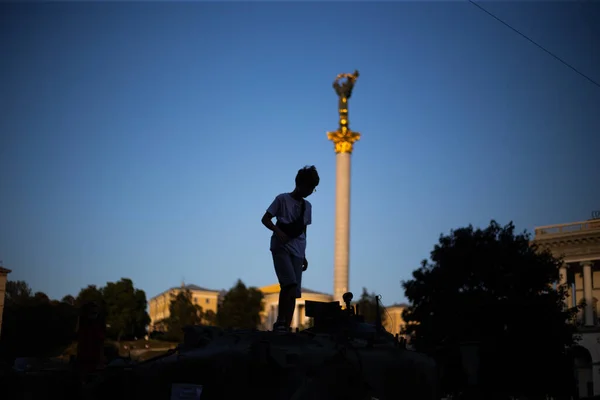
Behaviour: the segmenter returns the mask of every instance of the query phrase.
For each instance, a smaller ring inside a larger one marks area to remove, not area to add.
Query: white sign
[[[171,400],[200,400],[203,389],[203,385],[190,384],[174,383],[172,385],[171,396]]]

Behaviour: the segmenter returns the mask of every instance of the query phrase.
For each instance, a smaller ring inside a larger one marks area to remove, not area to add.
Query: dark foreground
[[[404,399],[423,400],[436,400],[431,387],[436,385],[424,373],[429,365],[423,357],[389,342],[346,341],[342,343],[325,334],[305,333],[283,333],[248,331],[223,331],[197,328],[188,337],[188,342],[177,350],[160,357],[132,365],[118,364],[108,367],[91,377],[88,383],[82,384],[74,371],[69,368],[23,373],[12,371],[4,375],[0,383],[1,399],[126,400],[168,400],[172,399],[193,400],[255,398],[279,400],[326,399],[362,400],[398,398],[401,392]],[[174,388],[180,386],[180,392],[173,396]]]
[[[370,400],[374,399],[439,400],[439,384],[437,367],[434,361],[426,355],[407,350],[400,341],[382,328],[379,310],[376,324],[367,324],[351,303],[353,294],[349,292],[343,295],[347,307],[343,310],[338,303],[306,302],[306,315],[314,318],[314,326],[298,333],[224,329],[202,326],[189,326],[184,329],[184,340],[176,350],[165,355],[132,365],[114,363],[95,376],[86,384],[80,384],[72,369],[43,371],[33,374],[9,375],[0,387],[9,387],[9,399],[16,399],[157,400],[259,399],[266,400]]]

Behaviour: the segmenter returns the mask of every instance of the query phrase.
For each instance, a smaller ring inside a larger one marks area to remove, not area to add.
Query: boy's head
[[[298,171],[297,175],[295,179],[296,186],[296,190],[304,199],[314,192],[319,183],[320,179],[317,171],[315,165],[311,166],[306,166]]]

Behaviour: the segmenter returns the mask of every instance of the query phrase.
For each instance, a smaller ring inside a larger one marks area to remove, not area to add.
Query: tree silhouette
[[[193,303],[191,290],[180,290],[176,295],[172,294],[169,306],[169,316],[165,321],[168,331],[167,338],[179,341],[183,340],[183,327],[191,325],[197,325],[201,323],[203,318],[203,311],[201,306]]]
[[[97,288],[96,285],[89,285],[82,289],[77,296],[75,300],[75,307],[81,308],[85,304],[89,302],[94,302],[104,307],[104,297],[101,289]]]
[[[131,280],[124,278],[117,282],[108,282],[105,288],[99,288],[94,285],[90,285],[82,289],[76,298],[67,294],[61,301],[52,300],[43,292],[34,292],[25,281],[7,281],[2,331],[0,338],[0,357],[59,355],[75,338],[79,312],[84,304],[94,303],[100,306],[101,315],[106,315],[106,322],[109,326],[109,337],[119,339],[145,336],[149,317],[146,311],[147,303],[144,291],[135,289]]]
[[[0,352],[2,357],[13,358],[19,356],[41,356],[58,355],[74,340],[77,318],[77,313],[75,308],[69,304],[51,301],[45,293],[37,292],[33,296],[27,283],[23,281],[7,281],[7,293],[3,317],[2,335],[0,337]]]
[[[50,301],[49,297],[44,293],[42,292],[36,292],[34,295],[34,300],[39,303],[49,303]]]
[[[238,280],[235,286],[230,289],[224,297],[223,302],[217,314],[217,322],[219,326],[226,328],[251,329],[256,329],[260,322],[260,314],[263,309],[263,293],[255,287],[246,287],[242,281]]]
[[[75,304],[75,298],[71,295],[65,295],[61,300],[61,302],[74,306]]]
[[[207,325],[213,325],[213,326],[217,324],[217,316],[215,312],[211,310],[207,310],[207,311],[203,313],[203,317],[202,322]]]
[[[82,289],[75,300],[75,304],[79,309],[85,304],[92,302],[98,304],[103,312],[106,316],[107,330],[107,337],[117,340],[138,338],[146,335],[146,328],[150,321],[149,316],[146,310],[147,306],[147,299],[144,291],[135,288],[131,279],[127,278],[123,278],[116,282],[108,282],[104,287],[99,288],[94,285],[88,285],[86,288]]]
[[[569,388],[560,384],[568,381],[567,348],[574,343],[576,330],[569,322],[578,309],[565,307],[566,288],[553,289],[552,284],[559,280],[558,271],[562,261],[532,245],[526,233],[515,235],[513,223],[502,227],[493,220],[486,229],[474,229],[470,226],[452,231],[448,236],[441,235],[431,254],[431,262],[424,260],[421,267],[413,272],[413,279],[402,282],[406,295],[412,304],[402,314],[407,324],[404,331],[412,336],[412,343],[418,350],[432,353],[440,349],[456,356],[460,343],[471,341],[479,342],[481,359],[481,378],[488,388],[512,394],[541,395],[563,392]],[[458,375],[449,380],[455,387],[445,388],[449,391],[459,391],[461,380]],[[452,371],[460,371],[460,364],[448,367]],[[532,375],[530,365],[536,364],[536,373]]]
[[[135,288],[131,279],[123,278],[116,282],[107,282],[106,286],[101,290],[106,308],[106,321],[108,325],[107,335],[117,340],[138,338],[146,335],[146,328],[150,321],[149,315],[146,310],[147,306],[145,291]]]
[[[22,301],[26,301],[30,299],[32,295],[32,291],[28,284],[24,281],[10,281],[10,280],[6,282],[5,293],[5,299],[6,303],[17,302]]]

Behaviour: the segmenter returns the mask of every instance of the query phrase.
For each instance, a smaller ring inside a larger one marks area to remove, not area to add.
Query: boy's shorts
[[[281,288],[295,284],[296,286],[296,298],[301,298],[301,283],[302,277],[303,259],[290,254],[285,248],[280,248],[272,250],[272,254],[275,271],[279,281]]]

